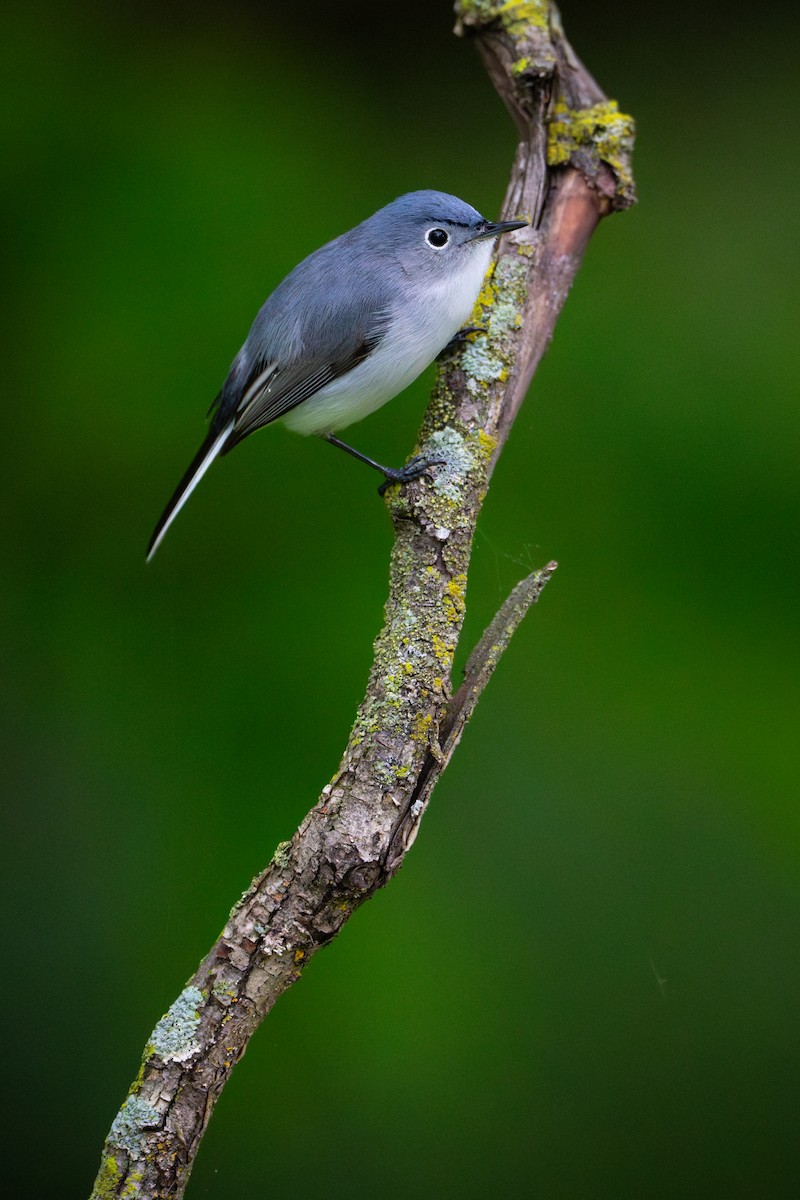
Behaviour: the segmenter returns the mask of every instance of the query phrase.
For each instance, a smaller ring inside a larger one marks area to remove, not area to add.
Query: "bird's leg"
[[[468,325],[459,330],[450,340],[440,352],[437,356],[437,361],[441,361],[447,354],[461,345],[474,334],[480,333],[484,334],[488,332],[486,327],[480,326]]]
[[[390,468],[380,464],[339,439],[332,434],[325,434],[324,438],[328,443],[341,449],[355,458],[383,474],[385,478],[383,483],[378,490],[382,496],[387,488],[392,483],[403,484],[408,483],[426,474],[431,466],[444,464],[444,460],[432,458],[425,455],[418,455],[401,468]]]

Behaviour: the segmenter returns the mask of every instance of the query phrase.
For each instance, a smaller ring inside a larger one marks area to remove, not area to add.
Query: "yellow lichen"
[[[445,641],[442,637],[437,634],[433,634],[432,639],[432,648],[437,661],[449,670],[452,663],[454,648],[453,643]]]
[[[512,33],[522,33],[527,26],[547,30],[549,15],[549,5],[547,0],[507,0],[497,8],[497,15],[501,20],[505,28]]]
[[[458,624],[463,616],[465,604],[466,574],[460,574],[455,576],[446,584],[442,602],[447,620],[452,624]]]
[[[433,721],[433,716],[429,713],[424,714],[418,714],[414,721],[412,732],[412,737],[415,742],[425,744],[429,744]]]
[[[599,163],[604,162],[610,166],[616,178],[617,195],[629,201],[633,200],[633,182],[630,163],[635,133],[635,124],[632,117],[620,111],[616,101],[608,100],[586,109],[572,110],[561,98],[554,106],[549,120],[547,155],[549,166],[567,165],[578,151],[582,152],[581,169],[585,170],[587,153]]]
[[[497,288],[494,282],[495,264],[492,263],[485,277],[474,307],[471,322],[479,325],[483,319],[485,312],[491,308],[497,296]]]
[[[95,1182],[91,1200],[104,1200],[108,1197],[116,1196],[120,1175],[120,1171],[115,1159],[110,1154],[103,1158],[100,1169]]]
[[[494,0],[460,0],[455,9],[461,21],[466,25],[475,26],[488,24],[494,21],[500,21],[505,29],[511,34],[522,34],[527,28],[547,29],[549,18],[549,0],[507,0],[499,4]]]
[[[122,1200],[129,1200],[137,1195],[140,1190],[139,1186],[144,1178],[144,1174],[141,1170],[129,1174],[126,1178],[126,1183],[121,1195]]]

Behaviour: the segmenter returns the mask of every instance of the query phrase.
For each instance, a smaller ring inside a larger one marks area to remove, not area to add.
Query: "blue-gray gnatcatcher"
[[[262,306],[213,406],[209,433],[170,500],[152,535],[147,556],[150,560],[172,522],[210,465],[252,432],[279,418],[295,432],[320,435],[383,473],[388,481],[406,482],[419,476],[430,464],[417,459],[397,471],[383,467],[333,437],[334,432],[368,415],[407,387],[454,338],[471,313],[491,258],[492,242],[498,235],[528,225],[526,220],[491,223],[459,198],[433,190],[405,194],[303,260],[278,286]]]

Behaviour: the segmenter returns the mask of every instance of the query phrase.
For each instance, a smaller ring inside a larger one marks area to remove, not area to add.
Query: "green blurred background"
[[[320,956],[259,1032],[217,1108],[190,1186],[189,1196],[778,1197],[799,1196],[798,575],[797,237],[796,32],[794,10],[657,6],[636,14],[576,0],[562,12],[573,42],[608,91],[638,118],[638,208],[600,227],[493,483],[477,537],[465,647],[521,574],[555,556],[561,568],[511,647],[435,799],[405,870]],[[5,939],[7,1180],[16,1198],[88,1194],[104,1135],[136,1069],[146,1036],[216,935],[232,903],[304,814],[337,764],[365,679],[384,594],[391,531],[371,474],[323,445],[275,429],[248,441],[206,479],[148,570],[142,557],[153,522],[204,433],[203,416],[262,299],[300,257],[404,190],[432,186],[455,192],[494,216],[503,194],[515,135],[470,46],[453,38],[448,2],[333,6],[311,1],[300,6],[33,3],[1,17],[5,317],[4,614]],[[358,429],[357,445],[394,463],[410,451],[433,373]]]

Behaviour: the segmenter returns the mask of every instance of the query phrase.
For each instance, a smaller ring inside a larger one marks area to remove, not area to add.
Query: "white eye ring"
[[[428,244],[435,249],[442,249],[447,245],[450,239],[450,235],[445,230],[440,227],[434,227],[426,231],[425,239]]]

